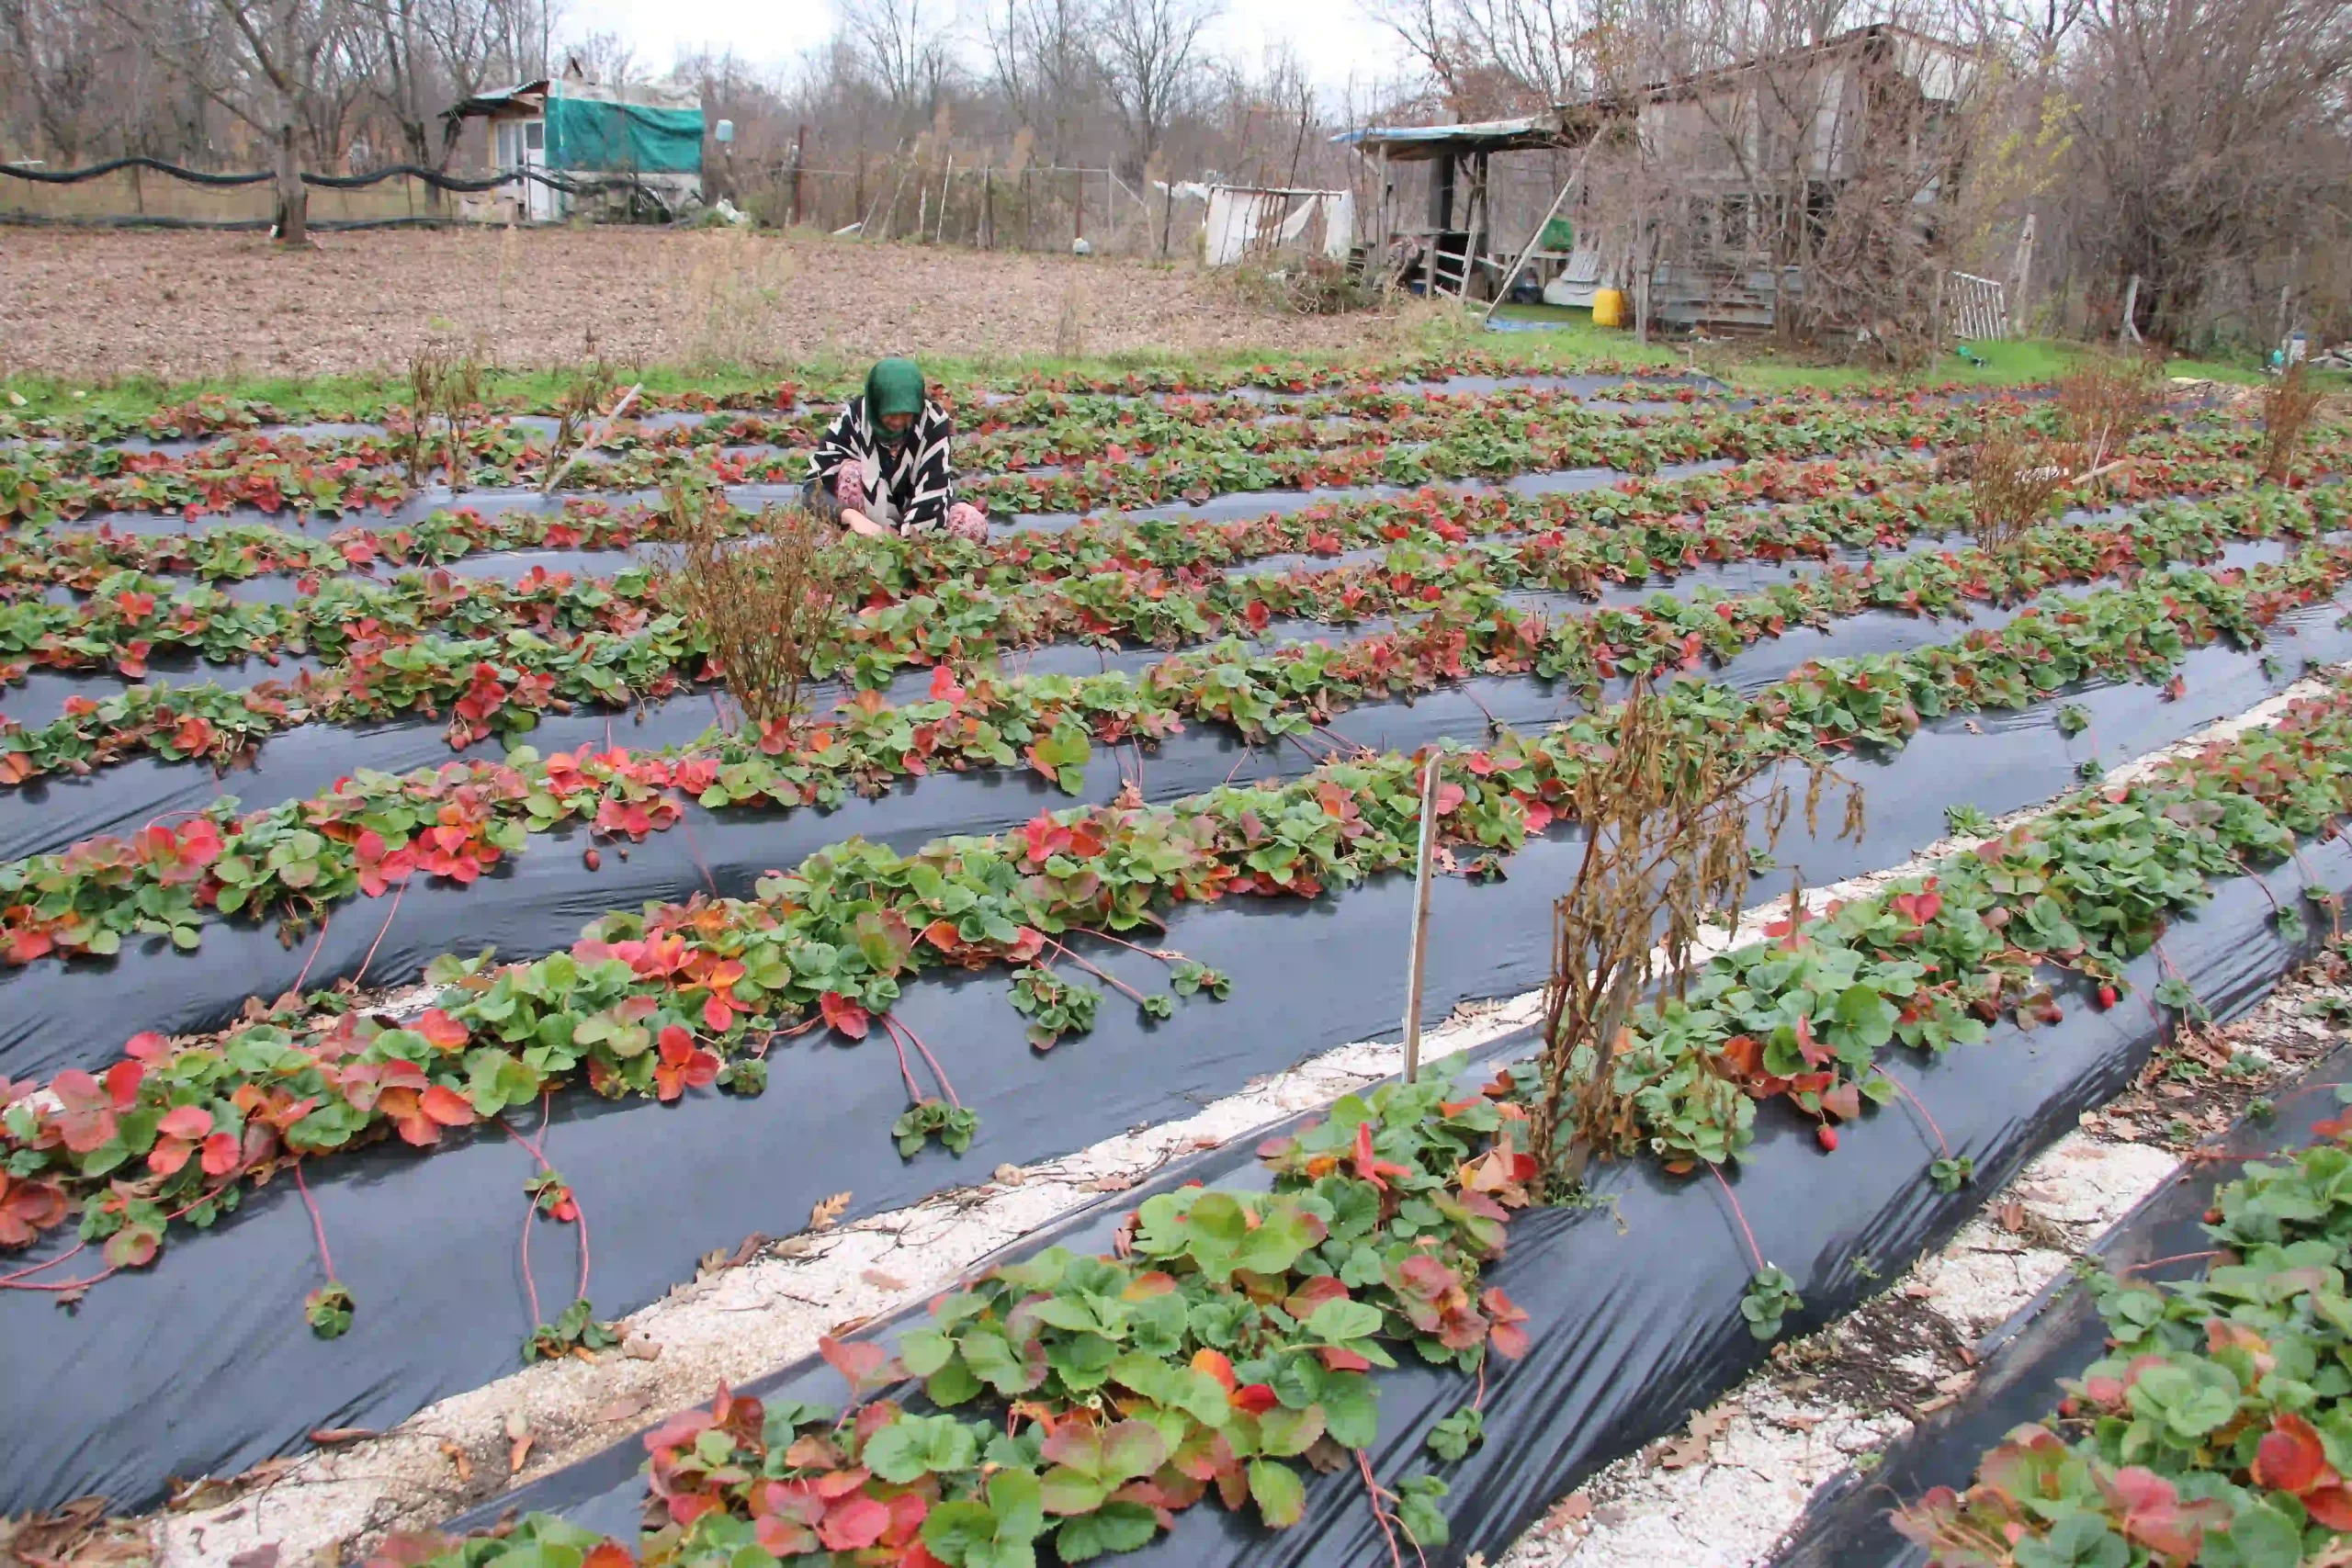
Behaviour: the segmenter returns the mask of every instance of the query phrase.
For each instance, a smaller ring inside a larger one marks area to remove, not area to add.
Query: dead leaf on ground
[[[640,1337],[627,1340],[623,1347],[623,1355],[628,1359],[649,1361],[655,1360],[661,1357],[662,1348],[659,1344]]]
[[[2018,1200],[2011,1200],[2000,1205],[1996,1212],[1996,1217],[2002,1228],[2013,1234],[2020,1232],[2025,1225],[2025,1206]]]
[[[1110,1174],[1096,1179],[1089,1184],[1092,1190],[1113,1192],[1126,1190],[1136,1185],[1136,1179],[1130,1175]]]
[[[1586,1492],[1577,1491],[1562,1499],[1550,1512],[1549,1518],[1556,1525],[1580,1524],[1590,1517],[1594,1506]]]
[[[312,1430],[309,1435],[312,1443],[327,1446],[354,1442],[372,1438],[381,1435],[379,1429],[361,1427],[325,1427]]]
[[[47,1513],[32,1513],[12,1520],[0,1517],[0,1556],[31,1565],[72,1562],[74,1568],[130,1568],[151,1562],[153,1551],[144,1528],[130,1520],[107,1516],[105,1497],[85,1495]]]
[[[600,1423],[614,1423],[628,1420],[644,1412],[652,1403],[650,1394],[639,1393],[617,1398],[596,1410],[593,1418]]]
[[[510,1477],[519,1472],[526,1461],[535,1438],[525,1413],[518,1411],[509,1411],[503,1421],[503,1431],[510,1443],[508,1459]]]
[[[230,1568],[276,1568],[280,1555],[280,1548],[277,1542],[266,1542],[233,1555],[229,1560]]]
[[[453,1441],[444,1440],[439,1443],[440,1450],[452,1464],[460,1485],[471,1483],[472,1466],[469,1457],[462,1447]]]
[[[1000,1164],[991,1173],[992,1179],[1001,1184],[1011,1186],[1020,1186],[1025,1179],[1025,1174],[1018,1166],[1009,1163]]]
[[[1949,1393],[1940,1393],[1918,1404],[1916,1408],[1917,1415],[1923,1417],[1951,1406],[1956,1402],[1956,1396]]]
[[[862,1271],[860,1278],[866,1283],[881,1290],[896,1292],[908,1289],[904,1281],[879,1269],[870,1268]]]
[[[813,1231],[823,1231],[832,1227],[849,1204],[853,1193],[843,1190],[823,1200],[812,1206],[807,1229]]]
[[[1719,1405],[1693,1416],[1687,1436],[1661,1443],[1657,1463],[1664,1469],[1681,1470],[1703,1461],[1710,1454],[1713,1441],[1729,1425],[1733,1412],[1729,1405]]]

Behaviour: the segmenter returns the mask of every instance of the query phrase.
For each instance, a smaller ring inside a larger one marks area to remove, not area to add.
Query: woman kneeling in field
[[[868,373],[865,392],[847,400],[815,450],[804,500],[810,510],[857,533],[873,536],[946,532],[978,542],[988,538],[987,515],[973,503],[956,500],[950,457],[953,426],[945,409],[929,398],[922,372],[911,359],[894,358],[878,361]]]

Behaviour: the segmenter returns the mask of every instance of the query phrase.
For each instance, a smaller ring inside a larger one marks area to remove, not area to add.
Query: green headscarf
[[[876,362],[869,371],[865,390],[866,412],[880,435],[879,420],[892,414],[920,415],[926,400],[926,389],[922,373],[914,360],[904,358],[888,358]]]

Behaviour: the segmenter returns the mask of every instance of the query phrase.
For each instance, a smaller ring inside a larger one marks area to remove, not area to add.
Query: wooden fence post
[[[807,124],[803,121],[797,129],[794,154],[790,174],[790,226],[797,227],[801,224],[803,216],[802,201]]]
[[[1418,1080],[1420,1055],[1421,1018],[1436,815],[1435,804],[1439,755],[1433,747],[1425,764],[1421,793],[1414,910],[1410,925],[1407,1001],[1404,1021],[1404,1078],[1408,1084]]]

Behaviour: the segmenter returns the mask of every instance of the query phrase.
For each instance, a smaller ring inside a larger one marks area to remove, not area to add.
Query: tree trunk
[[[278,237],[283,247],[307,246],[307,186],[302,181],[296,152],[295,130],[290,104],[283,110],[276,135],[275,164]]]

